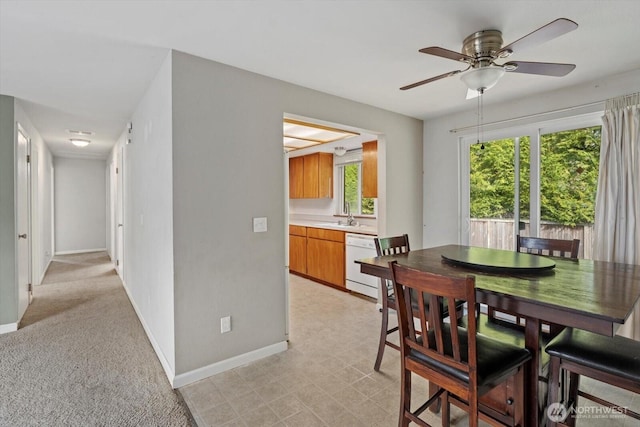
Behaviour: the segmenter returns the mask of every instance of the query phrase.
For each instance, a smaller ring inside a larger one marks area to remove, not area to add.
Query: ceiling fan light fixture
[[[74,145],[80,147],[86,147],[88,144],[89,146],[90,141],[85,139],[79,139],[73,138],[69,141]]]
[[[469,89],[477,91],[486,90],[494,86],[503,75],[504,75],[505,71],[502,67],[494,66],[488,66],[486,67],[475,68],[465,73],[461,76],[461,80],[466,84]]]

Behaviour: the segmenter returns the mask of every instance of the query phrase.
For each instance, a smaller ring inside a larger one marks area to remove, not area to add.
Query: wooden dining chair
[[[494,425],[516,426],[524,424],[523,367],[532,357],[527,349],[477,334],[475,311],[476,301],[474,276],[448,277],[410,268],[393,261],[389,264],[393,275],[393,286],[397,301],[397,311],[401,342],[401,390],[399,426],[408,426],[411,421],[424,427],[429,425],[420,418],[421,413],[442,398],[442,425],[449,425],[450,407],[451,403],[469,412],[469,427],[477,427],[479,418]],[[412,390],[412,374],[422,377],[440,388],[427,401],[411,412]],[[448,321],[444,321],[441,304],[445,304],[450,312],[455,311],[457,302],[467,302],[466,328],[462,328],[456,316],[450,316]],[[429,302],[429,313],[419,312],[419,322],[424,334],[417,334],[414,326],[410,292],[416,294],[419,306]]]
[[[385,348],[385,346],[389,346],[399,351],[399,346],[388,340],[388,335],[398,331],[398,327],[389,328],[389,310],[396,310],[396,303],[391,282],[385,279],[381,279],[382,303],[382,320],[380,333],[378,350],[374,367],[374,371],[379,371]],[[404,235],[384,238],[375,238],[374,241],[378,256],[393,255],[409,252],[410,250],[409,239],[407,234],[402,234]]]
[[[579,380],[582,375],[635,393],[640,395],[640,342],[620,336],[609,337],[573,328],[566,328],[546,346],[545,350],[550,356],[549,390],[547,408],[551,408],[547,414],[550,427],[559,425],[574,426],[576,421],[570,409],[578,406],[578,395],[613,410],[615,414],[624,414],[640,421],[640,415],[630,409],[595,396],[579,389]],[[568,393],[563,402],[559,398],[559,389],[566,387],[560,380],[561,373],[569,373]]]
[[[517,235],[516,251],[530,254],[548,256],[553,256],[573,259],[577,259],[579,250],[580,243],[580,239],[567,240],[531,237]],[[489,320],[493,321],[497,319],[506,323],[512,323],[520,327],[524,327],[524,319],[520,317],[517,313],[509,312],[503,310],[497,311],[492,307],[488,307],[487,312]],[[555,335],[562,329],[554,325],[548,325],[550,334]],[[504,316],[505,314],[509,317]]]
[[[379,341],[378,350],[374,367],[374,371],[379,371],[386,345],[399,351],[399,346],[388,340],[388,335],[398,331],[398,326],[389,328],[389,310],[396,310],[396,302],[393,290],[392,282],[381,278],[382,304],[382,317]],[[410,251],[409,239],[407,234],[384,238],[375,238],[374,241],[378,257],[379,256],[404,254]],[[417,319],[419,310],[415,297],[413,300],[413,309]],[[463,303],[457,305],[457,316],[460,317],[463,309]],[[421,308],[428,313],[429,308],[428,303]],[[448,310],[444,309],[443,311],[445,318],[449,315]]]

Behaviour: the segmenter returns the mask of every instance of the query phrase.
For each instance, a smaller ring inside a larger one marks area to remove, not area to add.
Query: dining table
[[[524,328],[525,346],[532,354],[531,362],[526,367],[524,389],[525,418],[527,426],[539,426],[544,418],[539,399],[539,379],[541,354],[543,350],[541,343],[541,323],[552,324],[581,329],[608,336],[614,336],[619,326],[629,318],[640,298],[640,265],[636,265],[581,259],[571,259],[524,254],[518,252],[461,245],[447,245],[411,251],[406,253],[356,260],[362,272],[384,279],[392,280],[389,262],[394,261],[412,268],[443,275],[462,277],[472,274],[475,278],[477,303],[482,303],[500,310],[518,314],[526,320]]]

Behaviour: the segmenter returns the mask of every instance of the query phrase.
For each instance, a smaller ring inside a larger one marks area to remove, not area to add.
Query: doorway
[[[17,178],[16,194],[17,236],[17,264],[18,296],[18,319],[21,319],[32,299],[32,247],[31,202],[31,171],[30,156],[31,142],[28,136],[20,124],[17,124],[16,166]]]

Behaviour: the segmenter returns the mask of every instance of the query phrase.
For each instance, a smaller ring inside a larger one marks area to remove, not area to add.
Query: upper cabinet
[[[289,159],[289,198],[304,198],[304,157],[295,157]]]
[[[368,198],[378,198],[377,173],[377,141],[370,141],[362,144],[362,196]]]
[[[333,198],[333,153],[315,153],[299,157],[289,158],[289,184],[290,198]]]

